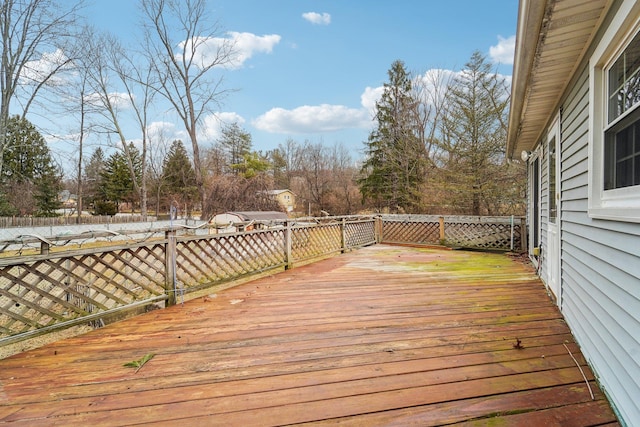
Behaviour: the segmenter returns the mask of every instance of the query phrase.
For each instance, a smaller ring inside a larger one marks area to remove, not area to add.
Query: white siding
[[[587,212],[588,202],[588,68],[584,67],[574,85],[567,95],[563,104],[561,131],[561,226],[562,282],[563,296],[561,309],[577,340],[604,388],[624,421],[629,425],[640,425],[640,224],[590,219]]]

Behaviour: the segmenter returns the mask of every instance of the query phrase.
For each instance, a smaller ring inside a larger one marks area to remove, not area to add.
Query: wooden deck
[[[502,255],[378,245],[254,281],[164,310],[158,310],[0,361],[0,422],[21,425],[109,426],[113,425],[262,426],[294,424],[364,426],[389,425],[470,425],[563,426],[618,425],[616,418],[595,382],[567,327],[531,267]],[[138,372],[122,364],[155,354]],[[594,400],[569,350],[582,366],[595,396]]]

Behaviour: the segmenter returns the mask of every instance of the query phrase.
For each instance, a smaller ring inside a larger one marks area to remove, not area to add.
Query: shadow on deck
[[[0,361],[0,423],[13,421],[18,425],[188,425],[261,426],[294,424],[387,425],[485,425],[560,426],[619,425],[560,314],[530,266],[514,261],[503,255],[377,245],[254,281],[168,309],[155,311]],[[122,364],[155,354],[138,372]],[[571,355],[580,363],[589,387]]]

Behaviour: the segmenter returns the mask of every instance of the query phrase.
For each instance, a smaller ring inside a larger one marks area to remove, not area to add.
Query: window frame
[[[530,179],[528,183],[528,190],[529,194],[528,203],[529,228],[530,232],[529,241],[529,254],[533,256],[533,250],[541,245],[541,231],[542,217],[541,219],[542,193],[541,178],[543,174],[542,165],[542,161],[540,153],[542,144],[539,144],[537,148],[532,152],[527,162],[527,168]],[[536,258],[535,262],[537,266],[538,261]]]
[[[591,218],[632,222],[640,222],[640,185],[604,190],[605,165],[605,130],[611,127],[608,121],[608,110],[609,96],[607,88],[608,84],[608,70],[621,55],[633,39],[640,31],[640,6],[633,1],[625,0],[616,13],[611,22],[598,43],[589,61],[589,146],[588,213]]]
[[[548,137],[546,145],[547,159],[547,176],[548,218],[549,223],[556,225],[558,224],[558,210],[559,206],[557,195],[559,191],[558,185],[558,168],[559,164],[558,141],[559,138],[557,126],[554,122],[548,134]]]

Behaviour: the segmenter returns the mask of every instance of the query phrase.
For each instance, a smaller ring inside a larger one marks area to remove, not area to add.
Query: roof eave
[[[514,61],[507,140],[507,158],[514,158],[514,152],[520,131],[520,127],[524,111],[526,97],[531,79],[532,66],[538,51],[538,43],[548,2],[536,0],[521,0],[519,5],[518,18],[518,23]]]

